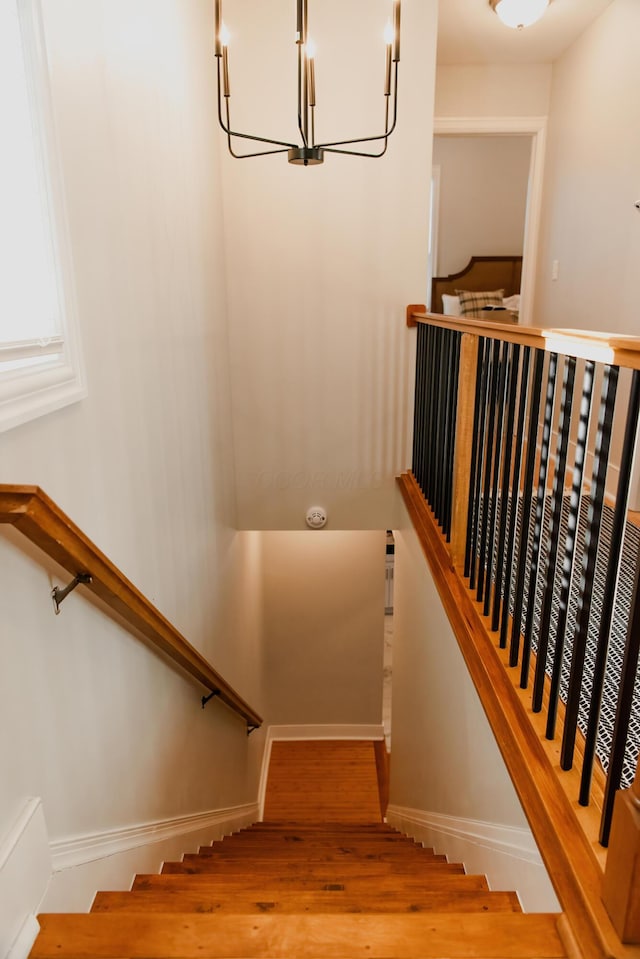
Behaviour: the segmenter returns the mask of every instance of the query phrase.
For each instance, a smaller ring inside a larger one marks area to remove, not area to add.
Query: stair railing
[[[422,305],[407,308],[408,326],[418,326],[412,471],[399,481],[456,633],[570,923],[585,955],[615,954],[621,940],[640,943],[640,871],[617,863],[621,848],[640,850],[640,783],[629,789],[615,805],[636,815],[633,844],[628,814],[624,841],[605,853],[611,833],[616,794],[622,784],[628,787],[637,760],[638,746],[629,745],[629,730],[640,703],[634,701],[640,641],[640,564],[637,560],[638,538],[627,520],[631,476],[640,411],[640,339],[569,330],[544,330],[427,313]],[[605,896],[616,930],[611,939],[607,920],[588,887]],[[611,702],[613,722],[603,723],[603,695]],[[635,883],[635,891],[619,890],[623,873]],[[602,879],[606,859],[608,879],[603,892]],[[558,880],[558,868],[573,878]],[[593,831],[596,814],[599,852]],[[568,848],[558,850],[558,835]]]
[[[133,630],[140,633],[154,646],[208,691],[210,695],[202,698],[203,704],[214,695],[245,720],[249,732],[262,725],[262,718],[213,668],[209,663],[43,491],[39,487],[0,484],[0,523],[12,525],[75,578],[70,587],[80,583],[94,594]],[[68,590],[58,590],[57,599],[59,604]]]

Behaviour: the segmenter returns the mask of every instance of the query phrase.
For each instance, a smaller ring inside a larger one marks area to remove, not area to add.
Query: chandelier
[[[387,149],[388,139],[396,127],[398,67],[400,59],[400,34],[401,0],[393,0],[392,15],[384,33],[386,52],[384,87],[384,132],[371,136],[329,142],[317,143],[315,133],[316,88],[315,67],[316,52],[308,32],[308,0],[297,0],[296,44],[297,48],[297,125],[300,136],[298,144],[238,131],[232,128],[230,107],[231,93],[229,65],[229,35],[222,17],[222,0],[215,0],[215,55],[217,63],[217,90],[219,123],[226,135],[229,151],[235,158],[247,158],[287,152],[290,163],[308,166],[323,163],[325,152],[375,158],[383,156]],[[272,148],[239,153],[236,148],[242,140],[264,145]]]

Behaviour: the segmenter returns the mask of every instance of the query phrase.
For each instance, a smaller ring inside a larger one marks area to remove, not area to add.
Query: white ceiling
[[[525,63],[553,62],[613,0],[552,0],[543,18],[536,24],[519,32],[504,26],[490,7],[489,0],[439,0],[438,64]]]

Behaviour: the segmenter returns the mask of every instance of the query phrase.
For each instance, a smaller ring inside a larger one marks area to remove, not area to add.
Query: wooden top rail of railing
[[[443,328],[523,345],[536,349],[541,349],[633,369],[640,369],[640,337],[575,329],[548,329],[508,324],[464,317],[454,317],[428,312],[423,305],[409,305],[407,309],[407,326],[414,327],[419,323],[438,326]]]
[[[0,484],[0,523],[12,525],[56,562],[74,576],[81,573],[91,575],[91,582],[86,586],[130,626],[141,633],[155,646],[198,682],[217,696],[245,720],[250,730],[262,725],[262,719],[214,669],[206,660],[100,550],[91,541],[39,487]]]

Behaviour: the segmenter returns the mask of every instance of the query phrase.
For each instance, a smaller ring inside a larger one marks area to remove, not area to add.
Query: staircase
[[[466,875],[463,866],[420,846],[380,821],[356,821],[345,790],[333,791],[338,796],[333,813],[328,796],[321,797],[324,821],[264,821],[184,857],[181,862],[165,862],[161,875],[137,875],[130,892],[98,892],[89,915],[40,915],[41,930],[30,959],[113,959],[118,956],[133,959],[267,959],[295,957],[302,959],[424,959],[431,957],[488,957],[550,959],[567,955],[557,931],[557,916],[542,914],[523,915],[514,892],[491,892],[484,876]],[[314,775],[326,782],[328,769],[333,768],[333,779],[349,780],[349,762],[363,789],[370,794],[370,781],[364,782],[361,758],[350,744],[322,757],[323,746],[309,747],[315,761]],[[282,786],[287,750],[283,748],[274,759],[266,808],[300,803],[294,789],[288,801]],[[291,751],[298,761],[297,771],[306,767],[299,743]],[[349,821],[334,820],[340,809]],[[375,757],[372,749],[373,775],[375,782]]]

